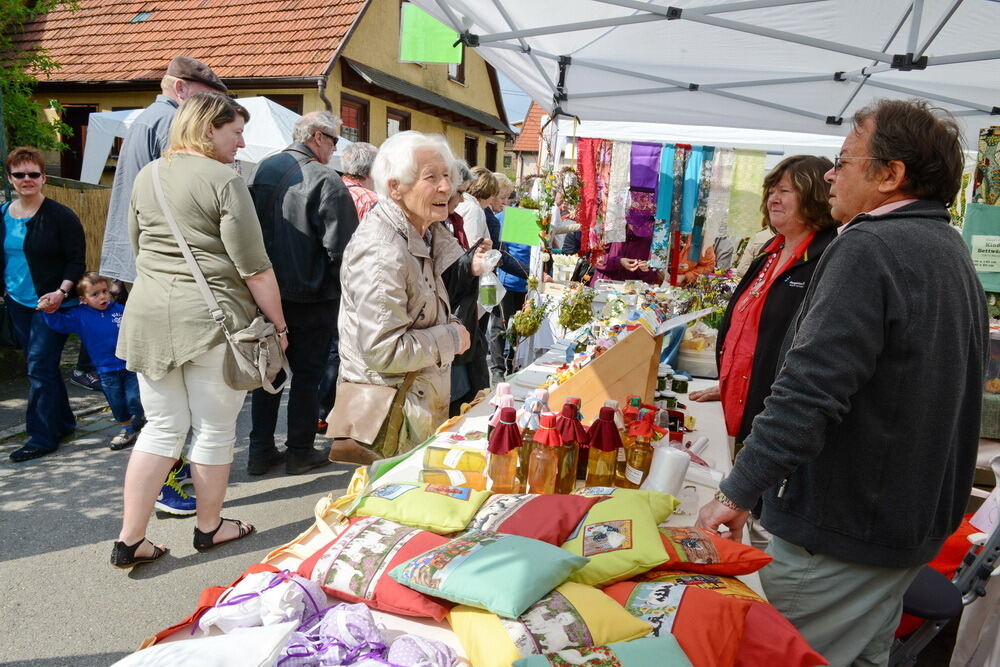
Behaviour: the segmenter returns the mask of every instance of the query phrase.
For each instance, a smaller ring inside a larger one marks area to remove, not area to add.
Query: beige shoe
[[[358,443],[354,440],[350,438],[334,438],[329,453],[329,460],[338,463],[358,465],[369,465],[380,458],[378,455],[368,448]]]

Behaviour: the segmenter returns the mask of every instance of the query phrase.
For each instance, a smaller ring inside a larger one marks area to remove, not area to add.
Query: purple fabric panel
[[[632,236],[647,238],[652,237],[656,205],[656,192],[640,190],[631,189],[631,205],[626,215],[626,221]]]
[[[655,190],[658,184],[660,155],[662,151],[662,144],[657,143],[633,142],[631,156],[630,187],[634,189],[637,188]]]

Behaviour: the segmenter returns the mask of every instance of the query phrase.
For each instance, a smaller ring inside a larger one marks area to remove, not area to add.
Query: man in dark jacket
[[[882,101],[855,114],[853,128],[827,177],[833,218],[849,224],[822,256],[789,337],[780,373],[716,499],[702,508],[697,525],[738,539],[750,508],[763,496],[762,525],[774,535],[768,551],[776,560],[760,573],[768,600],[794,623],[810,643],[834,665],[886,665],[906,588],[958,525],[969,496],[977,450],[987,335],[985,296],[961,236],[950,227],[947,207],[959,192],[963,162],[959,130],[952,119],[920,102]]]
[[[339,273],[343,251],[359,223],[353,200],[339,175],[326,164],[336,147],[341,120],[327,111],[307,113],[297,122],[293,131],[294,144],[261,162],[251,188],[266,247],[278,282],[290,340],[286,351],[292,376],[288,405],[287,450],[283,455],[275,446],[274,437],[281,394],[271,394],[260,388],[253,393],[248,474],[261,475],[284,458],[287,474],[298,474],[329,463],[326,452],[314,449],[319,385],[324,373],[328,352],[337,327],[340,293]]]

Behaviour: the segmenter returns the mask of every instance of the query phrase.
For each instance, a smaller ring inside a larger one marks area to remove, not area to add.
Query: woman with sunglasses
[[[776,375],[779,352],[792,319],[798,311],[821,254],[836,237],[838,223],[831,216],[828,198],[830,185],[822,178],[832,165],[828,158],[800,155],[784,159],[764,178],[762,210],[765,225],[775,234],[756,255],[731,298],[718,333],[717,350],[720,385],[690,394],[691,401],[722,400],[728,433],[741,443],[749,433],[753,419],[761,411]]]
[[[44,196],[41,189],[46,180],[44,156],[36,148],[20,147],[11,151],[6,158],[7,175],[19,198],[2,206],[3,223],[0,227],[0,271],[3,281],[0,285],[16,337],[25,351],[29,381],[29,393],[26,417],[27,442],[9,455],[13,462],[27,461],[54,452],[58,447],[59,441],[75,429],[75,421],[59,366],[61,355],[67,336],[53,331],[44,322],[40,312],[50,313],[78,305],[73,290],[85,267],[85,235],[77,215],[69,208]]]

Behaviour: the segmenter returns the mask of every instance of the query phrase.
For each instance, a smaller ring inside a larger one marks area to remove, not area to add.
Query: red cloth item
[[[736,437],[742,421],[758,337],[760,320],[769,291],[778,276],[788,269],[804,255],[815,234],[811,233],[805,240],[799,243],[791,257],[783,265],[778,266],[780,254],[784,244],[784,236],[776,236],[764,250],[769,256],[753,283],[745,290],[732,310],[731,322],[720,354],[719,381],[721,397],[728,434]]]
[[[575,532],[581,521],[601,498],[562,494],[494,494],[485,502],[469,525],[468,531],[483,530],[540,540],[559,547]]]
[[[555,413],[547,412],[539,415],[539,427],[534,434],[534,441],[543,445],[553,447],[557,447],[563,444],[562,440],[556,427],[556,420],[557,416]]]
[[[628,428],[628,434],[633,437],[644,437],[652,440],[667,434],[667,430],[656,426],[654,422],[655,416],[655,412],[644,408],[639,413],[639,418],[631,423]]]
[[[512,407],[504,407],[499,410],[499,421],[495,425],[489,439],[488,450],[491,454],[500,455],[508,454],[522,444],[522,437],[516,422],[516,410]]]
[[[773,558],[764,552],[754,547],[718,536],[696,527],[684,527],[658,526],[668,559],[655,570],[676,570],[707,574],[736,576],[756,572],[771,562]]]
[[[593,249],[591,245],[591,229],[595,220],[598,206],[597,195],[597,184],[596,151],[601,139],[585,138],[580,138],[578,142],[578,159],[581,187],[581,195],[575,218],[580,227],[580,245],[579,254],[583,256]]]
[[[452,232],[459,244],[463,249],[468,250],[470,246],[464,228],[464,220],[461,215],[456,212],[453,212],[448,215],[447,221],[451,226]]]
[[[820,654],[814,651],[794,626],[779,612],[771,605],[761,602],[752,602],[744,620],[744,631],[740,641],[735,667],[759,667],[763,665],[780,665],[784,667],[811,667],[830,664]]]
[[[558,416],[556,422],[557,429],[563,442],[576,442],[582,446],[586,446],[588,439],[586,430],[578,419],[579,410],[577,406],[572,403],[568,400],[562,408],[561,412]]]
[[[599,417],[593,422],[588,433],[589,446],[607,452],[616,450],[623,446],[619,430],[615,421],[615,408],[605,406],[600,409]]]
[[[358,216],[359,223],[363,221],[368,212],[374,207],[378,200],[377,194],[349,176],[345,174],[342,179],[350,194],[354,202]]]
[[[954,575],[971,546],[967,538],[974,533],[981,532],[970,524],[969,520],[972,515],[968,514],[963,519],[957,530],[946,540],[936,557],[927,565],[950,579]],[[904,613],[894,636],[902,637],[916,630],[926,620],[921,618]]]

